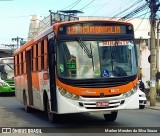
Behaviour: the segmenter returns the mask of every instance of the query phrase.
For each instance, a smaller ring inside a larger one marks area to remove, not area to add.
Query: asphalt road
[[[68,134],[65,129],[69,129],[69,133],[73,131],[73,132],[80,133],[94,132],[95,133],[91,135],[97,135],[96,132],[97,130],[98,135],[105,135],[100,133],[105,133],[105,129],[112,127],[116,128],[116,127],[120,128],[121,127],[160,127],[160,112],[159,110],[155,110],[144,108],[146,109],[140,110],[120,110],[117,118],[115,122],[106,122],[103,117],[102,115],[94,115],[82,114],[70,115],[66,115],[62,118],[60,123],[54,124],[55,123],[50,123],[47,118],[42,111],[35,110],[34,109],[32,113],[26,113],[24,110],[24,106],[18,102],[14,96],[0,96],[0,127],[48,127],[53,128],[52,131],[54,130],[59,134],[60,131],[61,135],[74,135],[74,133]],[[118,135],[119,136],[121,134],[112,133],[112,136],[114,135]],[[121,135],[127,135],[126,133],[122,133]],[[146,132],[142,134],[146,136]],[[151,135],[152,134],[148,133],[147,135]],[[157,135],[155,132],[153,135]],[[110,133],[106,135],[110,135]]]

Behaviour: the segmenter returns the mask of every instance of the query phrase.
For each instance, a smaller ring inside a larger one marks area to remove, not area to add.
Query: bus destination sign
[[[71,26],[67,26],[66,30],[68,35],[84,34],[125,34],[126,32],[126,26],[117,26],[119,25],[111,26],[104,26],[100,25],[96,26],[89,26],[85,25],[87,26],[83,25],[83,26],[78,25],[75,25]]]

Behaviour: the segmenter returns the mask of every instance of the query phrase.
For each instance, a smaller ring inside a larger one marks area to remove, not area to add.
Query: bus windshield
[[[14,77],[14,75],[13,64],[0,64],[0,76],[2,80],[13,79]]]
[[[99,78],[117,78],[121,77],[132,76],[137,74],[136,61],[135,51],[134,44],[133,40],[119,40],[97,41],[83,41],[80,39],[76,40],[78,41],[62,41],[58,43],[57,65],[58,75],[63,78],[74,78],[78,79]]]

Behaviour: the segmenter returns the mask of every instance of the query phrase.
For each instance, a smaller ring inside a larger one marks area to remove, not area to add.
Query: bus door
[[[26,53],[26,60],[27,70],[26,68],[27,75],[27,79],[28,91],[29,105],[32,106],[33,106],[33,98],[32,83],[32,75],[31,71],[32,73],[31,65],[32,55],[31,57],[32,53],[31,55],[31,50],[27,50]]]
[[[57,103],[56,88],[56,75],[55,70],[56,72],[55,68],[56,64],[54,63],[56,63],[55,59],[56,59],[55,55],[56,53],[55,44],[54,33],[52,33],[51,36],[48,36],[48,42],[49,40],[48,45],[49,43],[48,50],[48,58],[50,59],[48,59],[50,78],[50,90],[51,106],[51,111],[57,112],[58,111],[57,107]]]

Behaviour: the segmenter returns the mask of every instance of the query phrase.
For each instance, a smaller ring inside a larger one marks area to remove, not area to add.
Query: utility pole
[[[150,35],[150,42],[151,40],[150,45],[151,54],[150,69],[150,106],[155,106],[156,104],[156,75],[157,71],[156,64],[156,50],[155,39],[155,35],[156,19],[156,12],[157,12],[160,5],[156,3],[159,1],[157,0],[146,0],[149,5],[150,11],[151,11],[150,20],[151,25],[150,32],[151,30]]]
[[[159,44],[160,46],[159,42],[159,38],[160,28],[159,30],[160,23],[160,19],[157,24],[157,54],[156,58],[157,56],[156,62],[157,60],[157,78],[158,76],[157,81],[157,83],[158,87],[160,83],[159,82],[159,81],[160,77],[159,79],[160,73],[160,68],[159,64],[160,66],[159,60],[159,56],[160,58],[159,53]]]
[[[20,43],[20,39],[22,42],[23,40],[24,39],[17,36],[16,38],[12,38],[12,41],[17,41],[17,48],[21,47],[20,46],[19,41]]]
[[[49,10],[50,14],[50,26],[54,25],[53,24],[52,21],[53,20],[52,16],[52,12],[53,11]]]

